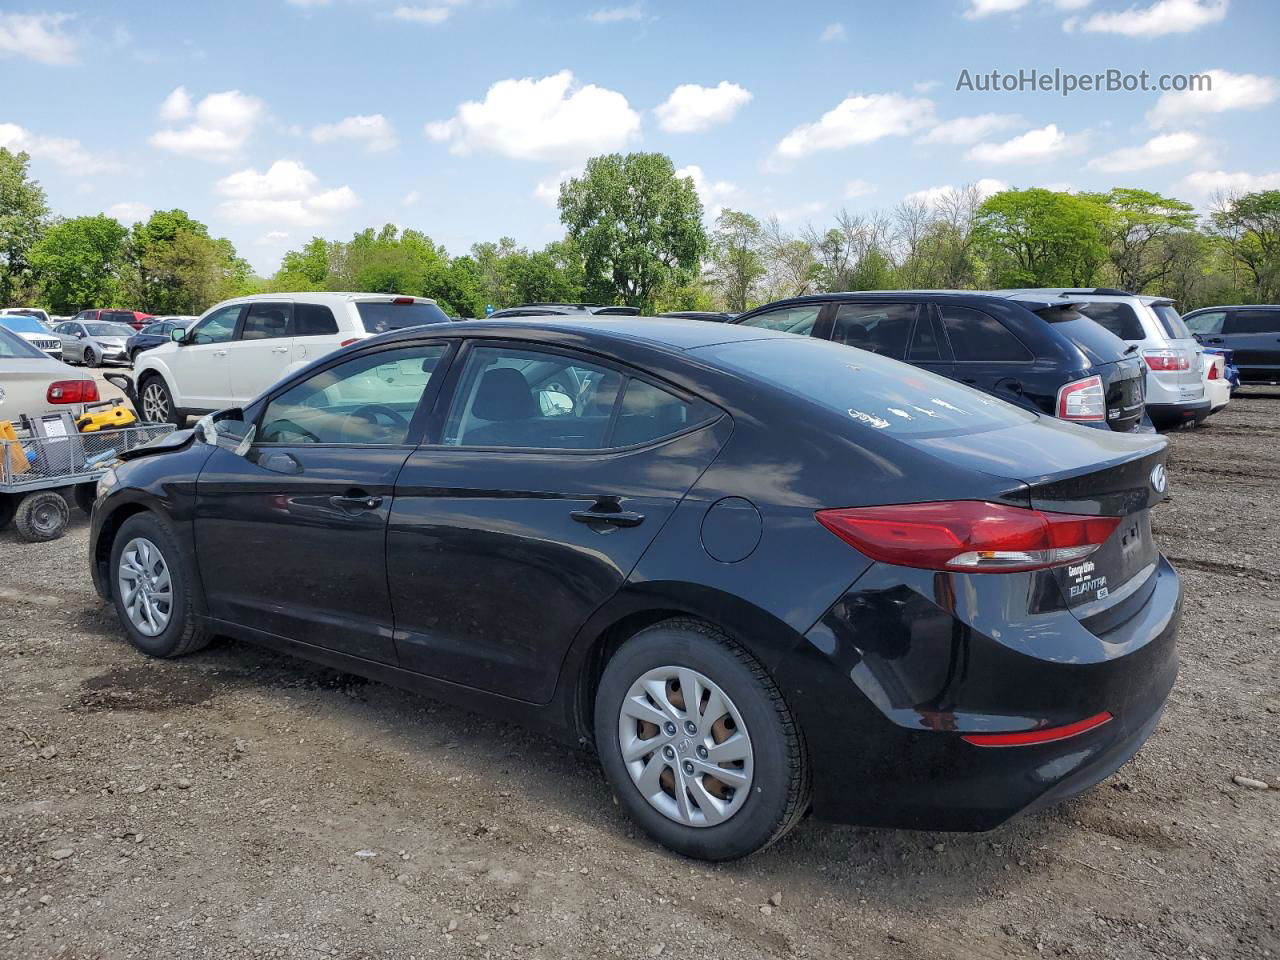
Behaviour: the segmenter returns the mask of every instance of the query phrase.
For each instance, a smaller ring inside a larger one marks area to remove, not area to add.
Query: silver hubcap
[[[145,636],[155,636],[161,633],[169,623],[172,612],[172,585],[170,572],[164,557],[157,546],[147,538],[137,537],[128,542],[121,555],[118,576],[120,594],[125,611],[133,626]]]
[[[142,396],[144,412],[148,421],[155,422],[162,422],[167,420],[169,415],[169,402],[163,387],[155,381],[146,386]]]
[[[621,705],[619,721],[619,748],[632,780],[649,803],[665,816],[686,826],[709,827],[723,822],[738,812],[749,796],[753,773],[753,753],[749,733],[736,706],[719,686],[692,668],[665,666],[648,671],[633,683]]]

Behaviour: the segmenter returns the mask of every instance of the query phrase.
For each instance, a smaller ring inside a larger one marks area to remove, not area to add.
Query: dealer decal
[[[1072,581],[1069,587],[1069,597],[1073,600],[1091,593],[1095,594],[1095,599],[1102,599],[1109,596],[1106,575],[1093,576],[1095,565],[1091,560],[1082,563],[1069,566],[1067,570],[1068,576]]]

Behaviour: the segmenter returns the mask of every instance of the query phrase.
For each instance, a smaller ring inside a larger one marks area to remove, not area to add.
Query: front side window
[[[1193,334],[1203,335],[1218,335],[1222,333],[1226,315],[1225,311],[1211,311],[1184,318],[1186,325]]]
[[[288,324],[288,305],[280,303],[253,303],[247,312],[240,335],[240,340],[256,340],[281,338],[285,336]]]
[[[814,303],[792,306],[756,315],[740,322],[744,326],[787,332],[805,336],[811,336],[823,304]]]
[[[956,361],[1023,362],[1032,360],[1033,356],[1020,340],[997,319],[983,312],[965,307],[950,305],[940,305],[940,311],[944,327]]]
[[[914,304],[856,303],[844,303],[838,308],[831,334],[831,341],[897,359],[904,359],[917,308]]]
[[[258,435],[260,443],[289,444],[315,444],[400,445],[406,443],[412,418],[432,377],[442,368],[445,345],[423,345],[359,356],[319,372],[273,399],[265,410]]]
[[[234,304],[216,311],[193,328],[187,340],[192,344],[208,344],[225,342],[232,339],[242,307]]]
[[[153,323],[143,328],[140,332],[142,335],[157,336],[162,336],[167,334],[169,325],[162,322],[160,323]]]

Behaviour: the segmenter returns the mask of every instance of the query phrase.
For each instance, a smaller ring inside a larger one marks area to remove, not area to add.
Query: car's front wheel
[[[111,591],[114,604],[131,643],[143,652],[156,657],[176,657],[204,648],[212,638],[210,632],[197,622],[192,605],[193,582],[173,531],[164,519],[152,513],[139,513],[127,519],[116,534],[110,560]]]
[[[652,838],[683,855],[715,861],[731,860],[754,853],[779,839],[802,818],[808,807],[809,779],[801,732],[773,679],[753,657],[717,629],[696,620],[670,620],[651,626],[625,642],[607,663],[596,695],[595,734],[602,765],[620,803]]]
[[[84,364],[90,368],[94,368],[98,366],[98,359],[94,350],[90,347],[86,347],[83,356]]]
[[[185,418],[177,413],[172,394],[160,375],[152,374],[142,381],[140,396],[144,421],[155,423],[172,423],[181,428],[184,424]]]

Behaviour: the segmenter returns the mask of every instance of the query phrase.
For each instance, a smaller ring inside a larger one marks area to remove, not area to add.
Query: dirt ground
[[[919,960],[960,957],[1187,958],[1194,960],[1280,956],[1280,391],[1253,389],[1199,431],[1173,436],[1170,503],[1157,510],[1157,539],[1185,576],[1181,675],[1159,730],[1132,763],[1082,797],[983,835],[924,834],[837,827],[809,820],[765,854],[715,868],[669,855],[638,834],[615,806],[594,760],[511,727],[363,680],[227,641],[179,662],[148,661],[126,644],[113,612],[95,599],[86,573],[86,520],[55,544],[29,545],[0,536],[0,958],[382,958],[793,957]],[[1267,791],[1236,784],[1234,775],[1269,782]]]

